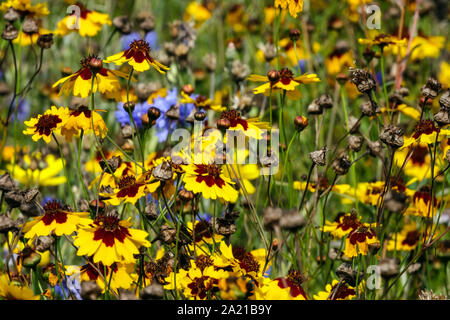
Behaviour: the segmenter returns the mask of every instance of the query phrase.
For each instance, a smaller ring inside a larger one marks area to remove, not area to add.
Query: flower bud
[[[161,112],[158,108],[154,107],[150,107],[148,110],[147,114],[149,119],[149,121],[153,121],[158,119],[160,117],[161,113]]]
[[[301,35],[300,30],[299,30],[295,28],[296,29],[291,29],[289,32],[289,37],[291,41],[296,42],[298,39],[299,41],[300,35]]]
[[[47,34],[39,35],[37,42],[38,46],[44,49],[49,49],[53,44],[53,33],[51,33]]]
[[[294,125],[297,131],[300,132],[304,130],[308,125],[309,122],[307,118],[303,116],[296,116],[294,119]]]
[[[231,125],[231,123],[229,119],[225,118],[222,118],[218,120],[216,124],[219,129],[223,130],[227,130]]]
[[[270,70],[267,74],[269,80],[271,84],[273,84],[277,82],[280,78],[280,73],[276,70]]]

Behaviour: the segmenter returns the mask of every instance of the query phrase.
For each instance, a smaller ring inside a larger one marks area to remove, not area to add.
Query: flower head
[[[134,40],[130,45],[128,49],[124,51],[111,56],[105,59],[104,62],[108,63],[113,62],[117,65],[121,65],[126,62],[136,70],[136,71],[141,72],[148,70],[151,67],[155,68],[158,72],[163,73],[169,69],[168,67],[155,60],[150,54],[150,47],[147,41],[143,40]]]
[[[68,108],[63,107],[57,108],[53,106],[43,114],[24,122],[28,128],[22,132],[26,135],[32,135],[32,140],[37,141],[42,138],[46,143],[50,143],[53,133],[59,133],[62,126],[64,125],[68,118],[69,114]]]

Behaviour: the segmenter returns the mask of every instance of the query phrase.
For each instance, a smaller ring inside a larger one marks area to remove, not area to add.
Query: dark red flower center
[[[306,293],[302,287],[302,283],[304,282],[304,278],[300,272],[293,270],[291,270],[286,277],[277,278],[276,280],[278,280],[278,285],[280,288],[284,288],[289,287],[290,289],[290,295],[293,297],[297,297],[298,295],[302,295],[306,300],[307,298]]]
[[[194,233],[194,237],[193,237],[195,242],[198,242],[202,240],[202,238],[212,238],[212,234],[213,236],[211,225],[206,221],[202,220],[195,224],[193,235]]]
[[[44,206],[44,214],[42,220],[45,225],[49,225],[54,221],[59,224],[64,224],[67,220],[67,212],[63,210],[63,209],[60,203],[56,201],[49,201],[51,202],[47,202]]]
[[[415,202],[421,200],[427,205],[430,203],[431,199],[431,194],[430,189],[428,186],[424,186],[419,190],[414,193],[413,197],[413,201]],[[437,200],[434,196],[434,206],[438,205],[437,204]]]
[[[411,156],[411,160],[413,164],[421,165],[425,164],[425,159],[428,153],[428,148],[423,146],[417,145]]]
[[[196,182],[200,183],[204,181],[207,185],[209,187],[213,187],[211,186],[216,185],[220,188],[221,188],[225,185],[225,181],[221,178],[220,177],[222,170],[220,166],[213,164],[198,164],[200,165],[196,165],[196,169],[194,170],[198,175],[196,178]],[[206,174],[208,175],[203,175]]]
[[[282,68],[280,72],[280,80],[284,85],[288,85],[293,79],[294,81],[294,75],[291,70],[290,70],[287,68]]]
[[[355,290],[351,288],[346,284],[344,284],[346,283],[342,284],[337,288],[336,288],[338,284],[334,285],[331,290],[332,300],[343,299],[344,299],[352,295],[355,295]]]
[[[124,227],[119,224],[119,220],[118,216],[114,215],[98,215],[94,221],[94,222],[98,227],[94,233],[94,241],[102,240],[104,244],[108,247],[112,247],[116,240],[123,242],[126,237],[130,235],[128,228]]]
[[[353,246],[357,244],[357,242],[361,243],[366,242],[367,239],[371,239],[376,236],[375,235],[374,231],[370,228],[365,226],[361,226],[354,230],[349,234],[349,238],[350,242]]]
[[[143,185],[141,184],[136,183],[136,178],[133,176],[125,176],[120,180],[118,184],[120,189],[117,195],[118,198],[131,197],[135,197],[139,190],[139,188]]]
[[[255,259],[251,253],[247,252],[244,248],[236,246],[232,249],[233,256],[239,261],[239,263],[240,267],[246,271],[247,273],[254,272],[258,272],[259,270],[260,264]]]
[[[339,228],[345,231],[350,229],[353,230],[357,229],[361,224],[356,214],[354,213],[350,213],[352,214],[346,215],[342,218],[342,222],[338,224],[337,228]]]
[[[196,266],[202,271],[208,267],[213,265],[213,260],[208,256],[201,254],[203,255],[199,255],[196,259]]]
[[[212,290],[215,284],[219,284],[217,279],[212,279],[208,277],[203,276],[198,278],[192,279],[192,282],[188,284],[188,288],[191,289],[191,293],[193,296],[197,296],[201,299],[205,299],[206,298],[209,291]]]
[[[145,60],[149,60],[147,61],[152,62],[154,61],[152,57],[150,55],[150,47],[148,43],[144,40],[134,40],[130,45],[129,49],[125,50],[123,54],[127,59],[133,58],[137,63],[141,63]]]
[[[420,235],[416,230],[414,230],[408,232],[405,238],[402,242],[403,245],[414,246],[416,245],[419,239]]]
[[[221,114],[221,119],[228,119],[230,122],[230,127],[235,127],[239,124],[246,130],[248,129],[248,125],[247,121],[241,118],[240,112],[239,112],[235,110],[228,110],[230,111],[226,111]]]
[[[92,114],[92,111],[90,110],[85,106],[81,106],[77,108],[77,109],[70,112],[70,115],[76,117],[80,116],[83,113],[86,118],[90,118]],[[100,156],[101,158],[101,153]]]
[[[43,114],[39,119],[35,126],[35,132],[39,133],[40,135],[44,135],[48,136],[52,133],[53,129],[57,128],[58,123],[62,123],[62,119],[57,115],[49,114]]]
[[[414,129],[413,136],[414,140],[415,139],[419,138],[422,134],[428,134],[426,135],[432,134],[432,133],[437,131],[437,130],[432,121],[428,119],[427,120],[423,120],[418,123]]]

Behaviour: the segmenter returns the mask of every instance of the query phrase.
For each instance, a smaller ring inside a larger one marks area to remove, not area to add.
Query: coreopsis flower
[[[63,206],[57,201],[49,201],[43,206],[44,211],[43,215],[33,218],[33,220],[25,224],[23,230],[25,238],[33,239],[40,236],[50,236],[53,232],[56,236],[69,235],[75,232],[80,224],[85,224],[90,222],[90,219],[87,219],[89,212],[72,212]]]
[[[128,203],[135,204],[139,199],[143,197],[148,193],[147,189],[147,185],[144,180],[143,176],[137,176],[133,174],[128,174],[122,176],[118,182],[113,194],[103,193],[101,195],[106,203],[112,205],[116,206],[123,202]]]
[[[129,220],[120,220],[115,211],[105,214],[100,214],[89,224],[84,225],[79,228],[78,233],[75,237],[74,244],[79,248],[77,254],[81,256],[86,255],[91,256],[94,263],[102,263],[106,266],[111,266],[114,262],[135,263],[134,255],[139,253],[140,246],[150,247],[150,242],[146,239],[149,235],[146,231],[130,228],[132,224]]]
[[[275,0],[274,5],[275,8],[288,9],[289,14],[296,19],[298,14],[299,13],[303,11],[303,0]]]
[[[357,256],[359,254],[363,255],[367,255],[369,247],[369,245],[374,244],[379,242],[375,234],[374,230],[370,227],[364,225],[360,225],[357,229],[351,231],[346,238],[344,254],[350,258]]]
[[[417,121],[421,120],[420,119],[420,111],[412,107],[410,107],[405,104],[401,104],[392,108],[388,108],[382,107],[380,111],[384,114],[395,112],[399,112]]]
[[[223,236],[215,233],[214,234],[212,226],[208,221],[201,219],[203,220],[196,220],[194,224],[190,221],[188,221],[186,227],[189,233],[192,234],[192,238],[197,248],[199,242],[203,243],[210,244],[222,242]]]
[[[23,132],[26,135],[32,135],[32,140],[37,141],[42,138],[47,144],[51,141],[53,133],[60,133],[61,128],[67,120],[69,115],[69,111],[68,108],[64,107],[57,108],[56,106],[53,106],[43,114],[24,122],[27,127]]]
[[[239,194],[237,190],[233,187],[234,183],[223,174],[223,168],[221,165],[204,163],[198,164],[194,164],[184,165],[185,174],[183,177],[183,181],[185,184],[185,189],[193,192],[196,194],[200,193],[206,199],[215,199],[219,198],[229,202],[236,202]]]
[[[105,63],[109,63],[113,62],[117,65],[121,65],[126,62],[136,71],[141,72],[148,70],[152,67],[156,69],[159,72],[163,74],[170,68],[162,64],[154,59],[150,54],[150,48],[149,43],[144,40],[134,40],[130,45],[129,49],[110,56],[104,60]]]
[[[101,115],[97,112],[102,110],[96,110],[92,111],[85,106],[81,106],[76,109],[69,111],[69,116],[67,120],[61,128],[61,134],[65,137],[68,142],[71,142],[73,136],[79,136],[82,129],[84,133],[94,132],[96,136],[103,138],[107,135],[108,129]]]
[[[227,110],[226,109],[226,107],[219,105],[221,104],[217,104],[213,101],[205,96],[201,95],[192,95],[194,94],[189,95],[182,91],[181,94],[183,98],[179,101],[182,103],[187,104],[193,104],[197,110],[211,110],[219,112]]]
[[[14,281],[10,281],[7,274],[2,274],[0,277],[0,298],[6,300],[38,300],[40,299],[39,295],[35,295],[33,291],[29,288],[20,284],[19,282]]]
[[[438,201],[434,195],[432,200],[431,197],[431,191],[428,186],[424,186],[415,192],[413,196],[412,195],[412,200],[409,207],[407,208],[405,213],[409,215],[432,218],[437,212]]]
[[[204,255],[200,255],[188,270],[180,269],[178,273],[172,272],[169,276],[164,279],[167,284],[163,287],[167,290],[181,289],[185,297],[194,300],[204,300],[208,298],[212,298],[214,293],[218,291],[219,279],[228,278],[228,272],[214,268],[213,261],[209,256]]]
[[[52,31],[43,28],[39,28],[39,31],[36,33],[30,34],[32,35],[23,32],[19,32],[19,34],[17,38],[13,40],[13,43],[16,44],[23,46],[35,45],[40,35],[43,35],[52,33]]]
[[[429,152],[428,147],[426,143],[419,143],[397,151],[394,155],[394,162],[398,168],[403,167],[404,173],[408,176],[413,177],[419,181],[426,179],[431,177],[431,156]],[[410,156],[409,160],[405,162],[407,156]]]
[[[81,282],[86,281],[95,281],[104,294],[107,286],[118,294],[118,289],[123,289],[127,290],[130,289],[134,281],[137,280],[134,271],[134,264],[125,264],[118,262],[108,266],[103,265],[103,263],[93,263],[90,258],[90,262],[78,268],[74,271],[79,274]],[[70,270],[65,273],[70,275]]]
[[[226,170],[223,171],[224,175],[235,181],[239,181],[240,184],[242,184],[243,188],[240,188],[240,193],[243,194],[247,193],[248,194],[253,194],[257,191],[255,187],[250,180],[254,180],[259,177],[261,172],[259,167],[255,164],[245,164],[247,165],[235,164],[233,163],[228,165],[233,168],[230,171]],[[243,187],[245,189],[244,193]]]
[[[200,27],[204,22],[211,18],[211,12],[206,7],[199,3],[195,1],[191,1],[188,5],[185,10],[183,17],[184,20],[187,21],[191,20],[195,21],[196,25],[196,27]]]
[[[23,16],[28,14],[36,16],[44,16],[50,13],[47,7],[47,3],[38,3],[32,6],[31,0],[8,0],[0,3],[0,11],[8,11],[9,8],[12,8],[16,11]]]
[[[434,124],[432,120],[427,119],[425,120],[421,120],[414,128],[413,133],[409,136],[404,138],[404,145],[400,148],[405,148],[415,143],[421,143],[429,145],[435,143],[436,139],[437,129]],[[450,134],[450,129],[440,129],[439,134],[437,141],[439,142],[447,138]]]
[[[57,186],[66,183],[67,179],[64,175],[58,175],[63,171],[64,165],[62,158],[56,158],[53,154],[49,154],[43,157],[41,153],[35,153],[31,155],[27,154],[23,155],[23,164],[11,163],[6,165],[6,169],[11,173],[12,178],[19,181],[23,185],[28,187],[35,186]],[[38,163],[37,167],[34,166]]]
[[[419,240],[421,236],[421,233],[414,222],[411,222],[404,225],[401,231],[391,236],[391,240],[388,240],[386,248],[390,251],[411,251],[415,249],[419,243]]]
[[[57,28],[54,32],[59,35],[64,36],[72,32],[77,32],[83,37],[93,37],[97,35],[100,31],[103,25],[111,25],[112,23],[108,14],[100,13],[95,11],[89,10],[82,4],[78,2],[76,4],[80,9],[80,16],[76,16],[77,12],[75,10],[69,15],[64,18],[57,23]]]
[[[301,84],[308,84],[318,82],[320,82],[320,80],[316,74],[305,74],[295,77],[294,78],[293,72],[286,68],[282,68],[279,72],[269,72],[270,80],[268,76],[257,75],[253,74],[248,77],[248,81],[259,82],[265,82],[264,84],[257,87],[253,89],[254,94],[263,94],[267,96],[270,96],[270,91],[275,92],[281,90],[285,91],[287,97],[291,99],[296,99],[300,96],[300,92],[297,87]]]
[[[175,192],[175,183],[176,175],[173,173],[177,172],[181,173],[182,169],[173,163],[171,157],[159,157],[149,162],[147,162],[145,166],[147,170],[144,174],[144,181],[147,186],[147,192],[151,193],[153,199],[158,200],[161,192],[168,200]]]
[[[346,71],[350,67],[355,67],[354,58],[351,50],[341,50],[335,49],[325,60],[325,65],[327,72],[330,76],[334,76],[338,74]]]
[[[242,247],[227,245],[223,240],[219,246],[220,253],[216,253],[213,257],[214,265],[221,268],[232,268],[233,272],[240,276],[248,276],[253,279],[256,280],[263,276],[262,272],[265,264],[265,259],[266,253],[265,249],[259,249],[248,252]]]
[[[389,45],[394,46],[406,46],[407,42],[406,39],[400,39],[400,40],[395,37],[389,35],[383,34],[379,34],[371,38],[362,38],[358,39],[358,43],[373,46],[377,46],[381,48],[382,50],[387,46]]]
[[[410,60],[415,61],[422,60],[426,58],[438,58],[442,49],[445,45],[445,37],[441,36],[429,36],[425,35],[419,31],[419,34],[412,39],[411,44],[411,48],[415,49],[410,51]],[[396,55],[400,52],[400,56],[405,59],[407,50],[406,46],[389,45],[385,48],[387,52],[391,52]],[[405,37],[401,40],[408,41],[407,37]]]
[[[68,93],[73,92],[73,95],[82,97],[83,98],[88,97],[91,93],[91,87],[93,87],[92,93],[98,91],[103,94],[109,94],[113,96],[120,93],[120,84],[117,77],[122,77],[128,79],[128,75],[119,71],[103,68],[101,60],[95,56],[90,56],[80,61],[81,68],[75,73],[61,79],[54,83],[53,87],[61,86],[59,95],[63,92]],[[91,80],[95,77],[94,81]]]
[[[355,288],[351,286],[344,282],[339,284],[339,280],[333,280],[331,284],[327,284],[324,291],[318,292],[318,294],[312,297],[316,300],[352,300],[356,295]]]
[[[218,122],[222,119],[228,120],[230,125],[227,130],[244,133],[247,136],[256,139],[262,139],[269,129],[269,126],[267,122],[259,122],[259,119],[257,118],[246,119],[242,118],[240,112],[233,110],[229,110],[222,113],[218,121]]]
[[[329,232],[336,238],[341,238],[347,235],[351,232],[355,230],[362,225],[371,226],[370,224],[366,224],[361,222],[360,217],[357,216],[356,212],[353,211],[349,213],[342,213],[338,214],[333,222],[326,221],[325,225],[323,228],[323,232]]]
[[[280,277],[273,280],[270,280],[266,278],[263,279],[263,283],[255,289],[255,298],[258,300],[307,300],[308,298],[302,286],[305,279],[299,272],[294,270],[290,270],[286,277]]]
[[[254,284],[252,280],[244,276],[238,277],[234,276],[230,276],[227,278],[223,278],[219,279],[218,287],[219,291],[218,296],[223,300],[252,300],[254,296]],[[258,300],[258,297],[255,298]],[[265,286],[265,288],[269,286]]]

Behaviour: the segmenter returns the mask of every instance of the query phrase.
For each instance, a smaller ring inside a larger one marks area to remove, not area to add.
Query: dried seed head
[[[350,131],[351,134],[354,134],[359,132],[360,124],[360,119],[357,118],[353,116],[349,116],[348,120],[348,124]]]
[[[144,212],[146,217],[151,221],[153,221],[157,219],[158,217],[157,207],[156,203],[152,202],[151,202],[146,205],[145,210]]]
[[[382,130],[382,131],[379,136],[380,140],[387,145],[395,149],[399,148],[399,147],[403,146],[404,142],[403,135],[403,129],[397,126],[395,126],[388,124]]]
[[[302,216],[298,210],[294,209],[289,209],[291,210],[283,210],[283,213],[279,221],[279,224],[280,228],[286,230],[294,232],[298,230],[303,227],[306,223],[306,219]]]
[[[171,179],[172,179],[173,175],[172,165],[167,161],[163,161],[163,162],[154,168],[152,173],[154,177],[158,180],[163,181],[167,181]]]
[[[131,139],[133,135],[134,130],[130,125],[126,124],[121,128],[121,132],[124,139]]]
[[[301,34],[300,30],[299,30],[295,28],[294,29],[290,29],[289,33],[289,37],[291,41],[295,42],[299,39]]]
[[[311,152],[309,155],[314,164],[320,166],[325,166],[326,164],[326,158],[327,148],[325,145],[322,149],[315,151]]]
[[[282,214],[282,209],[280,208],[268,207],[263,210],[263,223],[264,227],[268,230],[272,230],[274,226],[278,225],[280,218],[281,220]]]
[[[445,108],[441,108],[433,117],[436,122],[438,125],[438,126],[442,127],[447,125],[450,124],[450,109]]]
[[[218,218],[216,219],[215,228],[216,232],[220,235],[227,236],[231,235],[235,233],[237,229],[236,226],[235,221],[236,220],[225,217],[223,218]]]
[[[307,109],[307,113],[311,115],[318,115],[322,114],[323,110],[323,109],[318,103],[318,99],[315,99],[308,105]]]
[[[39,35],[37,42],[38,46],[44,49],[49,49],[53,44],[53,33],[51,33],[47,34]]]
[[[407,206],[407,202],[408,198],[406,194],[399,192],[395,190],[391,190],[386,194],[385,201],[385,205],[386,209],[390,211],[390,212],[399,213],[403,211]]]
[[[309,122],[307,118],[303,116],[296,116],[294,119],[294,125],[297,131],[301,132],[302,131],[307,127]]]
[[[236,82],[240,82],[246,79],[250,73],[250,69],[248,65],[243,63],[242,62],[238,60],[234,60],[232,63],[231,69],[231,73],[233,77]]]
[[[10,22],[12,22],[20,18],[20,14],[12,7],[10,7],[4,15],[4,17],[5,21]]]
[[[167,244],[170,244],[175,242],[176,240],[177,229],[166,225],[162,225],[160,229],[159,237],[161,241]]]
[[[165,293],[163,285],[159,284],[157,281],[153,281],[150,285],[144,288],[141,296],[142,300],[158,300],[163,298]]]
[[[376,83],[372,76],[368,71],[360,69],[350,69],[350,79],[352,83],[356,85],[358,90],[362,93],[366,93],[371,91],[372,90],[376,87]]]
[[[419,300],[447,300],[447,297],[444,295],[435,294],[432,290],[422,290],[419,294]]]
[[[49,236],[41,236],[36,239],[36,250],[40,252],[43,252],[49,250],[50,246],[51,247],[54,242],[54,238]]]
[[[114,27],[119,31],[119,33],[123,35],[127,35],[131,33],[132,29],[132,27],[129,19],[128,16],[117,16],[119,17],[115,17],[112,22]]]
[[[378,265],[380,269],[381,276],[386,279],[389,279],[399,274],[399,265],[397,260],[396,259],[388,258],[384,258],[379,261]]]
[[[31,35],[39,32],[39,28],[37,19],[36,19],[31,16],[26,16],[22,26],[22,31],[26,34]]]
[[[422,95],[426,98],[431,99],[435,99],[439,93],[439,90],[440,92],[442,86],[440,82],[435,79],[431,78],[429,78],[424,86],[422,86],[421,91]]]
[[[174,52],[175,56],[179,57],[177,58],[181,58],[185,59],[189,53],[190,49],[186,44],[182,43],[176,45]]]
[[[348,171],[352,164],[347,154],[341,154],[334,160],[332,164],[332,168],[336,175],[343,175],[347,174]]]
[[[18,36],[18,31],[14,26],[13,24],[9,23],[7,23],[4,28],[3,32],[2,33],[2,38],[5,40],[11,41],[17,38]]]
[[[24,200],[24,198],[22,192],[19,191],[21,190],[15,189],[17,190],[12,190],[8,192],[5,193],[5,200],[9,207],[12,208],[18,208],[20,205]]]
[[[366,143],[369,150],[371,156],[373,157],[377,157],[381,155],[381,152],[383,147],[380,141],[373,141],[367,140]]]
[[[180,114],[179,105],[172,105],[166,113],[166,117],[173,120],[179,120],[180,118]]]
[[[350,135],[347,140],[348,144],[348,146],[351,150],[355,152],[359,152],[361,150],[364,140],[364,139],[362,136]]]
[[[276,49],[274,45],[270,43],[268,43],[264,46],[263,51],[264,57],[267,63],[273,60],[276,56]]]
[[[450,149],[448,149],[446,153],[446,158],[447,162],[449,162],[450,164]]]
[[[14,230],[17,227],[15,222],[11,219],[5,215],[0,215],[0,233],[2,233],[6,234],[10,231]]]
[[[141,29],[146,33],[153,31],[155,26],[154,18],[150,13],[146,12],[141,12],[137,15],[136,20],[137,22],[140,29]]]
[[[203,62],[205,66],[207,71],[211,73],[215,71],[216,69],[217,64],[216,55],[213,53],[209,53],[205,55],[203,59]]]
[[[446,109],[450,109],[450,89],[447,89],[441,96],[439,100],[440,107]]]
[[[0,176],[0,190],[4,192],[7,192],[13,190],[17,188],[16,184],[13,180],[8,172],[6,172],[6,173]]]
[[[102,170],[106,171],[112,174],[113,173],[119,168],[122,163],[122,158],[119,156],[114,156],[109,159],[107,159],[105,163],[104,159],[100,160],[99,164]]]
[[[333,102],[331,96],[327,94],[323,94],[317,99],[317,103],[321,108],[325,109],[329,109],[333,107]]]
[[[100,295],[102,291],[102,290],[95,281],[82,281],[81,284],[81,294],[80,294],[83,300],[97,300],[97,299]]]
[[[358,274],[358,270],[353,270],[351,264],[346,262],[345,262],[339,266],[336,271],[336,274],[340,279],[344,281],[351,286],[356,286],[356,279]],[[361,279],[364,273],[360,272],[359,280],[360,279]]]
[[[373,101],[367,101],[363,103],[362,103],[360,107],[361,113],[365,116],[371,117],[376,115],[376,114],[381,112],[381,109],[378,104],[377,104]]]

